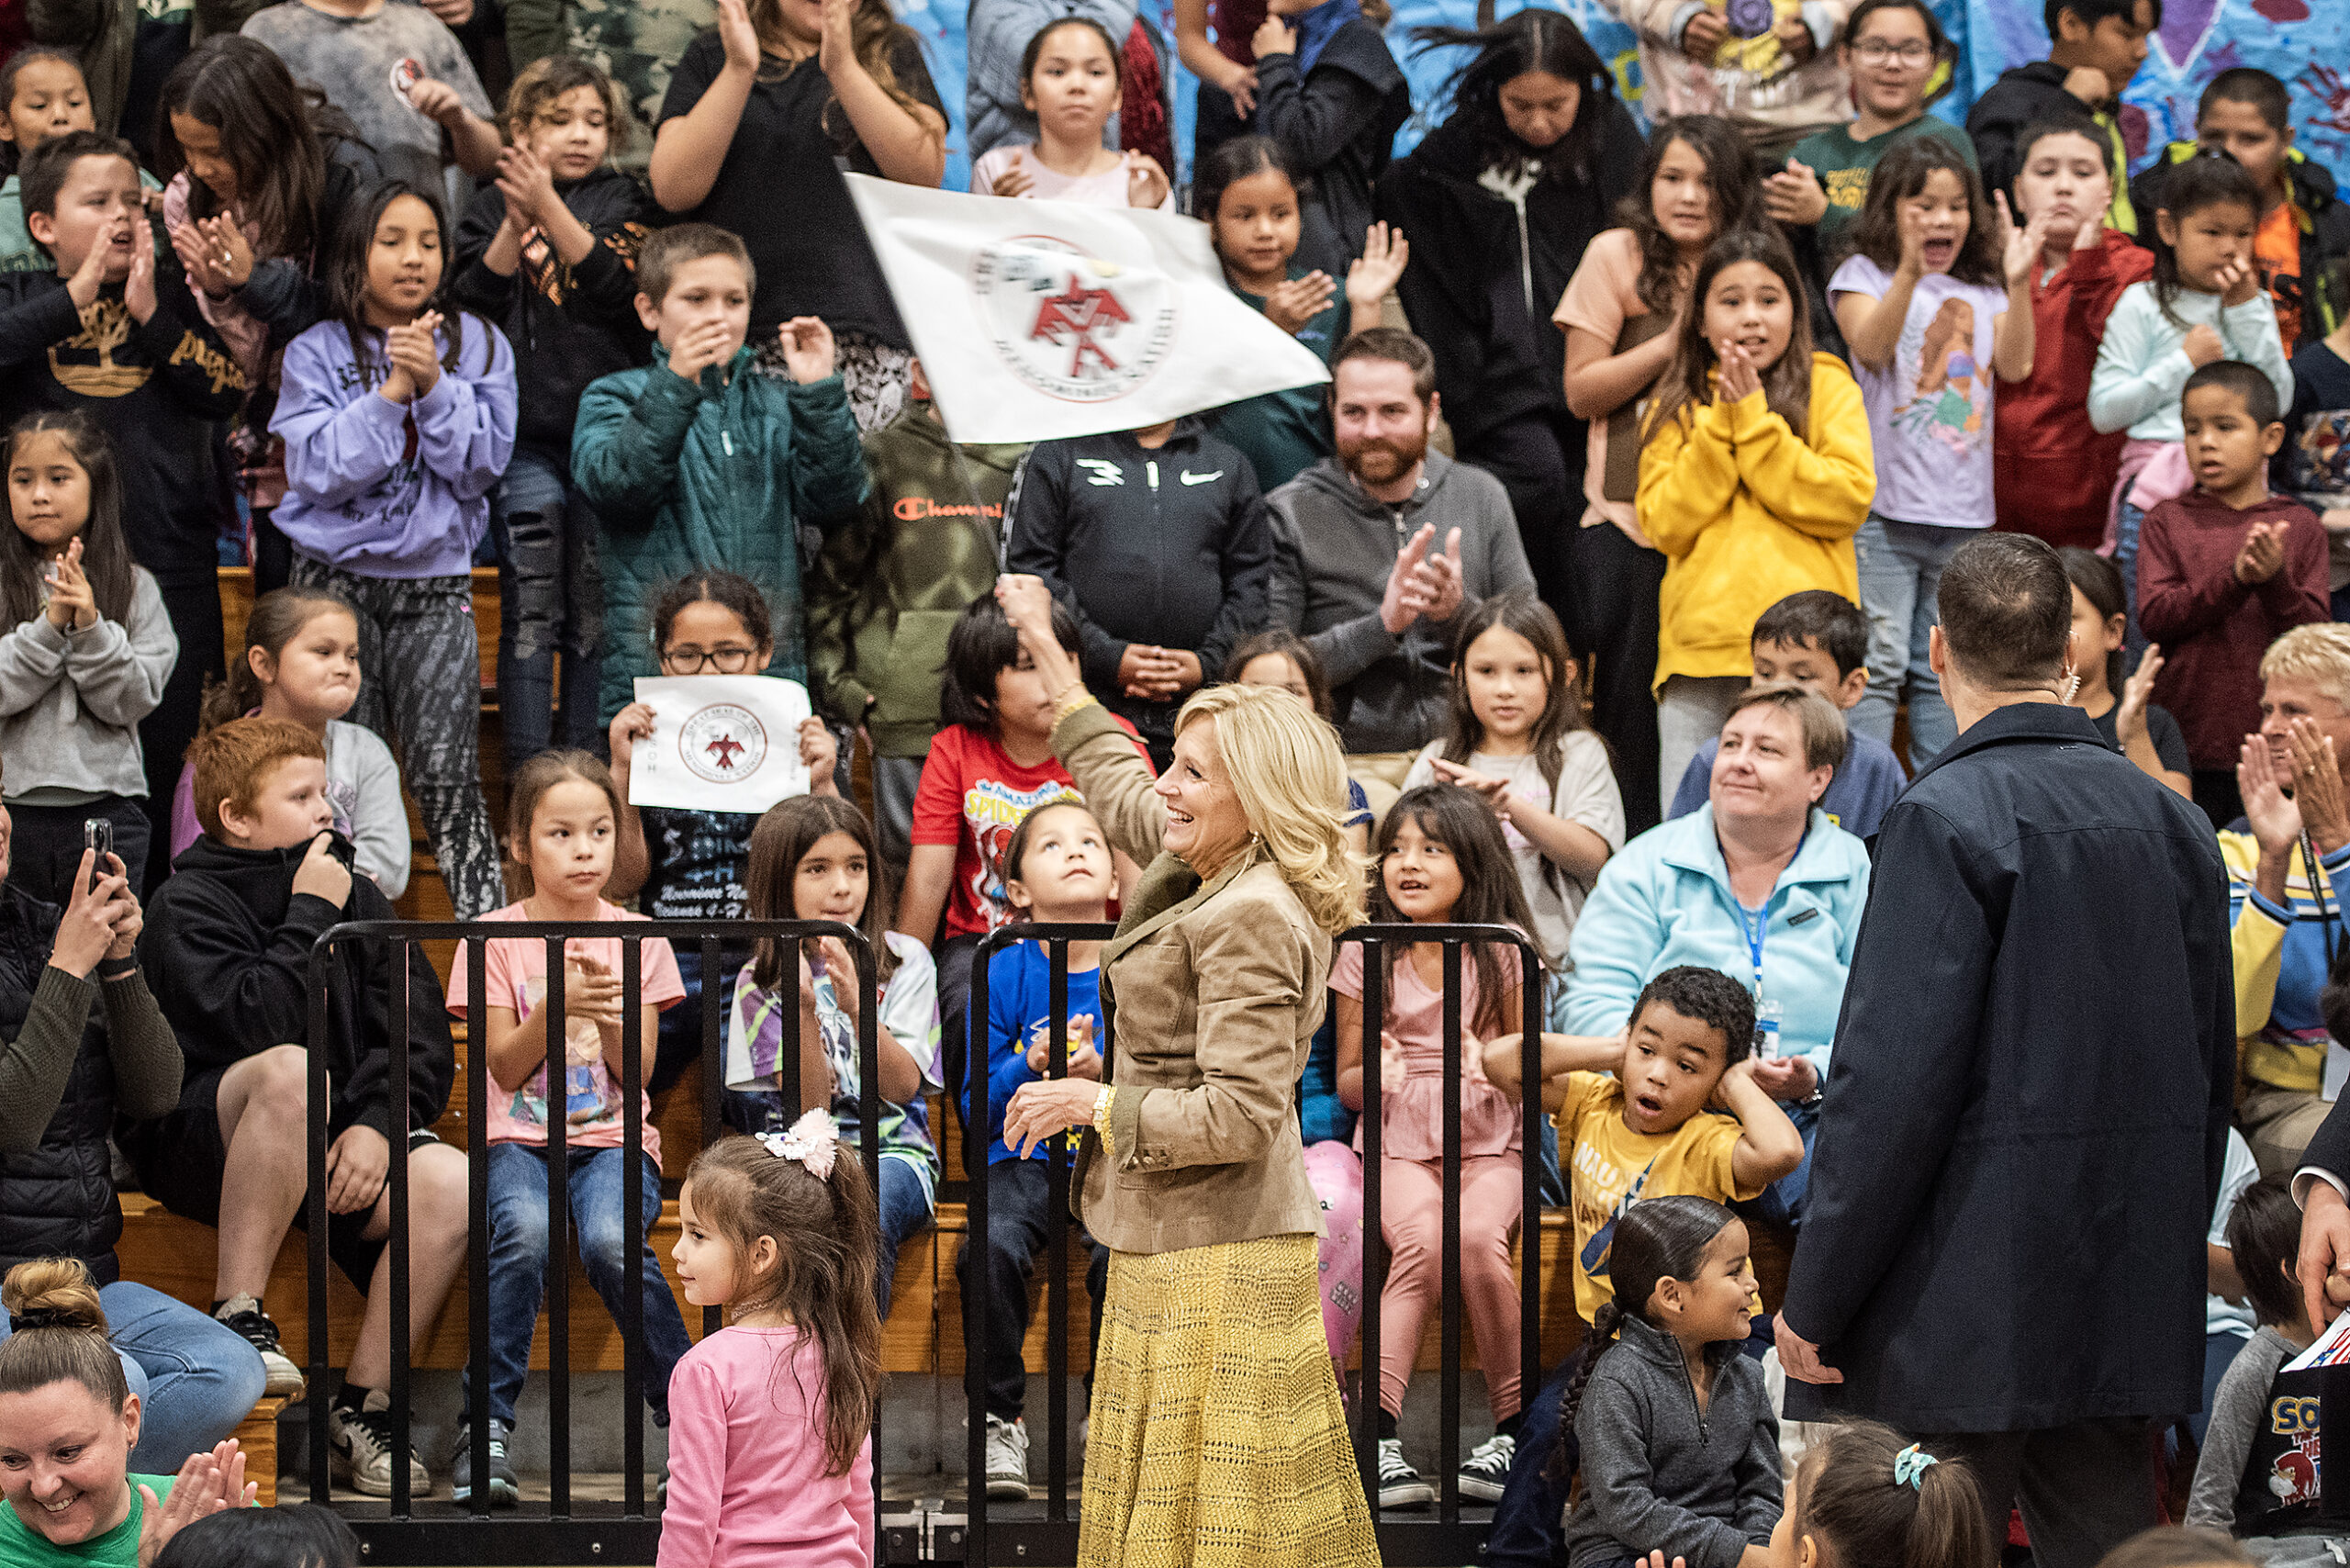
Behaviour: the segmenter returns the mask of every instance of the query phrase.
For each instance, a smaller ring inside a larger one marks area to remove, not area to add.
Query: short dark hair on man
[[[2045,0],[2043,17],[2046,31],[2053,41],[2060,36],[2059,18],[2064,12],[2070,11],[2090,29],[2108,17],[2133,23],[2137,0]],[[2161,28],[2163,13],[2162,0],[2151,0],[2151,18],[2154,28]],[[2117,92],[2123,84],[2114,84]]]
[[[1979,533],[1953,554],[1941,578],[1937,607],[1945,645],[1969,679],[1996,690],[2026,688],[2053,682],[2062,666],[2071,628],[2071,586],[2053,547],[2025,533]]]
[[[2243,400],[2247,414],[2262,431],[2282,418],[2281,402],[2275,386],[2266,374],[2247,363],[2232,360],[2213,361],[2195,370],[2182,386],[2181,400],[2202,387],[2219,387],[2237,394]]]
[[[38,213],[54,216],[57,198],[74,162],[83,158],[94,156],[121,158],[136,171],[140,165],[134,150],[122,139],[95,130],[77,130],[50,139],[26,155],[20,170],[20,192],[23,212],[28,216]]]
[[[657,307],[664,301],[679,267],[716,254],[733,257],[744,269],[746,286],[755,294],[756,272],[744,241],[729,230],[706,223],[684,223],[655,230],[639,251],[634,271],[640,292]]]
[[[1423,340],[1409,331],[1389,327],[1375,327],[1352,334],[1343,342],[1328,364],[1334,381],[1339,365],[1352,359],[1379,360],[1401,364],[1412,372],[1415,394],[1424,405],[1436,391],[1436,367],[1433,353]]]
[[[2255,1315],[2263,1326],[2279,1327],[2296,1322],[2305,1305],[2300,1286],[2283,1273],[2283,1266],[2296,1261],[2300,1245],[2300,1210],[2291,1197],[2289,1175],[2278,1173],[2255,1182],[2237,1197],[2225,1227],[2227,1245]]]
[[[2255,67],[2238,66],[2221,72],[2206,85],[2198,101],[2197,128],[2216,102],[2244,103],[2255,107],[2271,129],[2282,133],[2289,126],[2289,101],[2286,85],[2273,74]]]
[[[1734,1064],[1751,1054],[1756,1030],[1756,1017],[1752,995],[1743,984],[1717,969],[1697,966],[1678,966],[1658,973],[1640,991],[1629,1018],[1635,1027],[1651,1002],[1662,1003],[1684,1017],[1711,1026],[1722,1034],[1726,1046],[1725,1065]]]
[[[996,731],[996,679],[1000,671],[1017,666],[1022,654],[1020,638],[991,591],[972,599],[949,630],[941,695],[943,722],[964,725],[984,734]],[[1081,654],[1081,633],[1073,613],[1058,594],[1052,598],[1052,623],[1056,638],[1073,659]]]
[[[1869,626],[1865,612],[1851,599],[1830,590],[1812,589],[1789,595],[1766,609],[1754,623],[1750,641],[1753,644],[1779,644],[1797,648],[1814,644],[1833,659],[1841,678],[1865,665]]]

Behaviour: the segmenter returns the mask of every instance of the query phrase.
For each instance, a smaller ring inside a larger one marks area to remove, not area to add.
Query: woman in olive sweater
[[[123,1228],[107,1137],[117,1114],[151,1117],[177,1105],[183,1069],[179,1047],[140,971],[134,946],[143,923],[117,858],[98,876],[87,853],[63,913],[6,883],[10,823],[0,807],[0,1273],[28,1259],[62,1256],[80,1260],[94,1277],[129,1390],[140,1398],[141,1424],[129,1468],[142,1473],[173,1473],[189,1454],[210,1449],[237,1428],[263,1393],[264,1374],[259,1354],[235,1328],[144,1285],[123,1280],[114,1249]]]

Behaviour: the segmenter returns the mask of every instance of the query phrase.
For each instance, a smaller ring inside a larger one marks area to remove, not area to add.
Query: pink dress
[[[677,1365],[670,1383],[669,1483],[656,1561],[659,1568],[871,1568],[875,1516],[869,1438],[846,1474],[825,1474],[822,1357],[797,1327],[761,1328],[729,1327],[701,1340]]]

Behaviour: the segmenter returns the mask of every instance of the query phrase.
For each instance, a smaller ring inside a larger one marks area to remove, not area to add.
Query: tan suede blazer
[[[1320,1206],[1305,1176],[1296,1095],[1312,1037],[1324,1014],[1332,946],[1273,863],[1248,853],[1206,883],[1159,844],[1166,814],[1129,735],[1097,704],[1072,712],[1055,730],[1055,747],[1113,846],[1147,868],[1103,957],[1102,982],[1113,1014],[1111,1151],[1088,1129],[1077,1157],[1082,1220],[1096,1239],[1116,1251],[1146,1254],[1321,1229]]]

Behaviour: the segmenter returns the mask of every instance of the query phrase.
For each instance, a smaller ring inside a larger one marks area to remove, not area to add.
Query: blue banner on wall
[[[2213,74],[2241,64],[2267,70],[2288,84],[2300,149],[2338,174],[2350,173],[2350,62],[2342,46],[2350,36],[2350,0],[2165,0],[2163,26],[2151,39],[2147,62],[2124,94],[2123,128],[2134,166],[2170,140],[2192,138],[2195,100]],[[2046,55],[2047,35],[2037,0],[1930,0],[1961,51],[1951,93],[1934,105],[1935,112],[1962,124],[1967,106],[2003,70]],[[1397,151],[1406,151],[1449,111],[1442,91],[1465,51],[1410,52],[1410,28],[1423,24],[1474,25],[1475,0],[1397,0],[1388,36],[1412,83],[1415,115],[1397,138]],[[967,7],[962,0],[895,0],[900,18],[923,37],[930,67],[951,121],[947,189],[968,185],[963,106]],[[1572,16],[1614,73],[1618,95],[1639,110],[1641,78],[1634,33],[1598,0],[1561,0],[1552,7]],[[1178,68],[1175,123],[1180,181],[1188,179],[1195,81]],[[1171,44],[1174,33],[1171,4],[1147,0],[1146,7]],[[1523,7],[1505,4],[1503,16]]]

